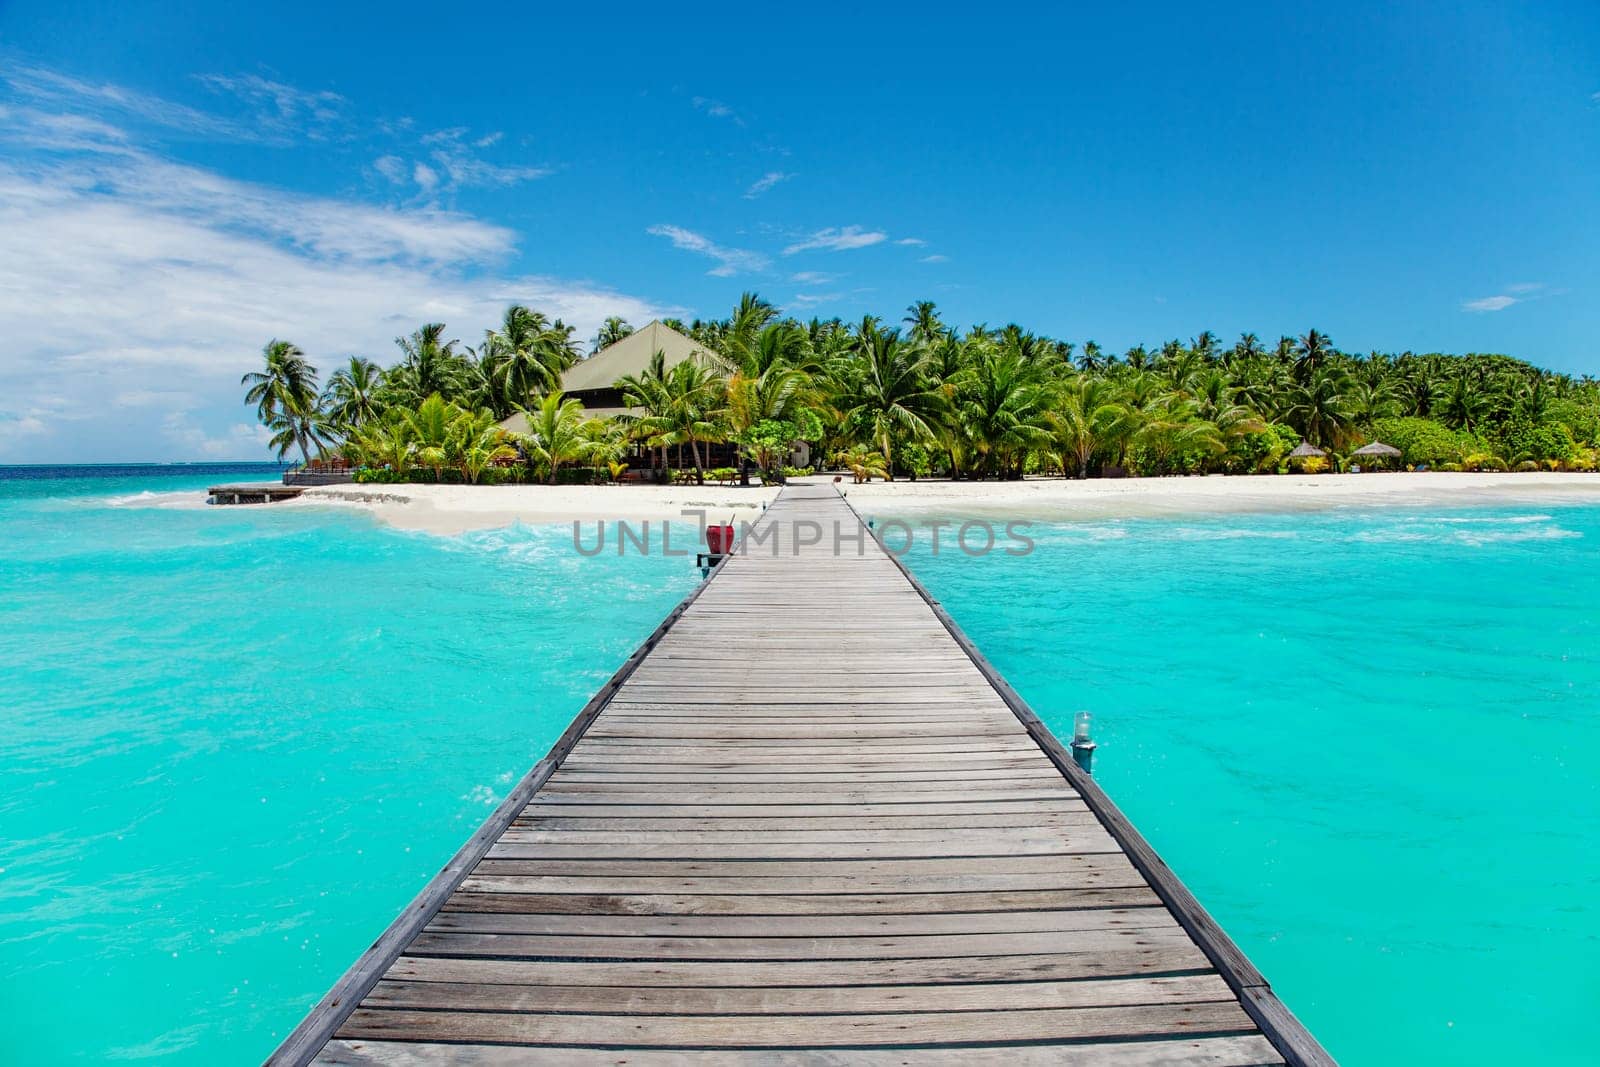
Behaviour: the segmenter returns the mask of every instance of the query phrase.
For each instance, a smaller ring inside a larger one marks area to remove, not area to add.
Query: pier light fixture
[[[1075,763],[1086,773],[1092,773],[1092,761],[1096,745],[1091,736],[1092,730],[1092,714],[1087,711],[1080,711],[1075,714],[1073,733],[1070,747]]]

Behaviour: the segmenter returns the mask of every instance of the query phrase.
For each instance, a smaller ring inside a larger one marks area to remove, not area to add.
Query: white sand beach
[[[1428,473],[1411,473],[1085,480],[1033,479],[1017,482],[896,481],[854,485],[847,475],[839,484],[859,510],[878,517],[963,516],[1061,520],[1293,511],[1365,507],[1461,507],[1496,504],[1541,506],[1600,502],[1600,475],[1557,473]],[[313,488],[285,507],[341,506],[363,508],[395,527],[444,534],[511,525],[604,520],[684,520],[684,509],[704,508],[712,519],[753,519],[776,494],[777,488],[706,486],[567,486],[343,485]],[[805,480],[831,481],[831,474]]]

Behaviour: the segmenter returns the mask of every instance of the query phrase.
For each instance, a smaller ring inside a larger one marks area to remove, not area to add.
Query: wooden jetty
[[[208,490],[209,503],[227,505],[272,503],[297,497],[304,492],[305,486],[270,483],[247,483],[241,484],[211,486]]]
[[[277,1050],[269,1063],[414,1064],[988,1064],[1224,1065],[1333,1063],[1207,913],[929,595],[868,533],[834,487],[785,488],[740,553],[728,557],[628,660],[494,814]]]

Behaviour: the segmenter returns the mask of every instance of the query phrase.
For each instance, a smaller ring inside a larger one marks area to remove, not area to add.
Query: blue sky
[[[259,458],[264,452],[236,384],[270,336],[293,338],[325,369],[352,352],[392,361],[394,336],[434,318],[471,343],[513,299],[544,308],[591,332],[604,314],[721,316],[749,289],[800,315],[898,318],[914,299],[933,299],[956,324],[1018,322],[1041,333],[1118,348],[1213,330],[1226,338],[1324,330],[1344,349],[1503,351],[1563,370],[1600,374],[1600,8],[1585,3],[1150,5],[1122,11],[919,5],[867,13],[852,5],[450,9],[395,2],[362,14],[323,4],[0,3],[0,462]]]

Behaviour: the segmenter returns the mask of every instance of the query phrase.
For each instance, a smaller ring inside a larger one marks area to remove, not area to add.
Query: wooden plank
[[[831,546],[793,544],[786,520],[860,524],[847,502],[826,487],[785,489],[761,519],[783,550],[727,558],[617,673],[553,750],[536,788],[518,797],[452,890],[432,897],[385,969],[363,969],[360,1007],[324,1002],[278,1056],[352,1063],[524,1062],[530,1054],[562,1063],[716,1063],[721,1048],[738,1063],[985,1063],[1224,1064],[1327,1061],[1242,958],[1226,953],[1093,781],[1060,763],[1066,754],[898,561],[865,536],[858,555],[834,556]]]
[[[881,1046],[899,1048],[967,1042],[1124,1039],[1180,1034],[1208,1035],[1251,1032],[1255,1027],[1234,999],[1218,1002],[1035,1010],[816,1016],[766,1015],[756,1025],[746,1016],[569,1015],[357,1009],[341,1029],[340,1037],[385,1039],[579,1045],[642,1048],[764,1048]]]
[[[983,909],[999,912],[1013,910],[1143,906],[1158,900],[1147,885],[1058,887],[1047,890],[991,890],[942,892],[747,894],[700,891],[685,893],[589,892],[559,892],[546,885],[532,892],[501,893],[481,885],[465,885],[445,904],[449,910],[475,910],[503,913],[581,913],[601,915],[750,914],[767,916],[808,914],[831,915],[961,912]]]
[[[1094,834],[1085,832],[1074,839],[1029,837],[1013,840],[984,841],[938,837],[890,843],[879,840],[851,842],[831,841],[782,842],[763,834],[743,843],[708,839],[703,835],[685,834],[690,840],[677,842],[635,841],[558,840],[575,835],[547,833],[539,836],[557,840],[529,839],[527,831],[507,830],[490,850],[486,858],[536,860],[627,859],[754,862],[783,860],[815,863],[842,860],[897,860],[947,858],[961,859],[963,868],[975,859],[1119,852],[1114,840],[1096,825]]]
[[[428,928],[439,931],[454,930],[478,932],[615,937],[857,937],[1109,929],[1171,928],[1176,924],[1163,907],[1151,906],[1130,908],[1087,908],[1044,910],[844,915],[800,915],[792,916],[709,914],[491,913],[438,913]]]
[[[553,1013],[697,1015],[742,1014],[877,1014],[904,1011],[932,1012],[1025,1010],[1215,1002],[1234,999],[1226,984],[1215,974],[1177,977],[1123,978],[1101,981],[957,984],[930,986],[770,987],[687,987],[537,986],[484,983],[444,983],[385,980],[371,993],[366,1006],[377,1008]]]
[[[1213,973],[1201,951],[1190,943],[1159,948],[1125,949],[1063,954],[1032,953],[981,957],[961,957],[764,961],[651,961],[645,964],[630,961],[520,960],[481,958],[406,956],[396,961],[389,978],[424,981],[571,986],[575,985],[697,987],[873,986],[1092,980],[1137,976]]]
[[[967,1044],[957,1048],[918,1048],[914,1062],[931,1067],[1265,1067],[1283,1062],[1266,1039],[1256,1034],[1122,1043],[1008,1045],[992,1047]],[[416,1067],[447,1062],[467,1067],[523,1067],[528,1061],[528,1051],[512,1046],[337,1039],[329,1044],[318,1062],[353,1067]],[[688,1050],[613,1050],[564,1046],[543,1046],[550,1061],[574,1067],[750,1067],[752,1054],[742,1051]],[[906,1067],[907,1055],[901,1051],[853,1048],[844,1050],[762,1050],[758,1061],[766,1067]]]

